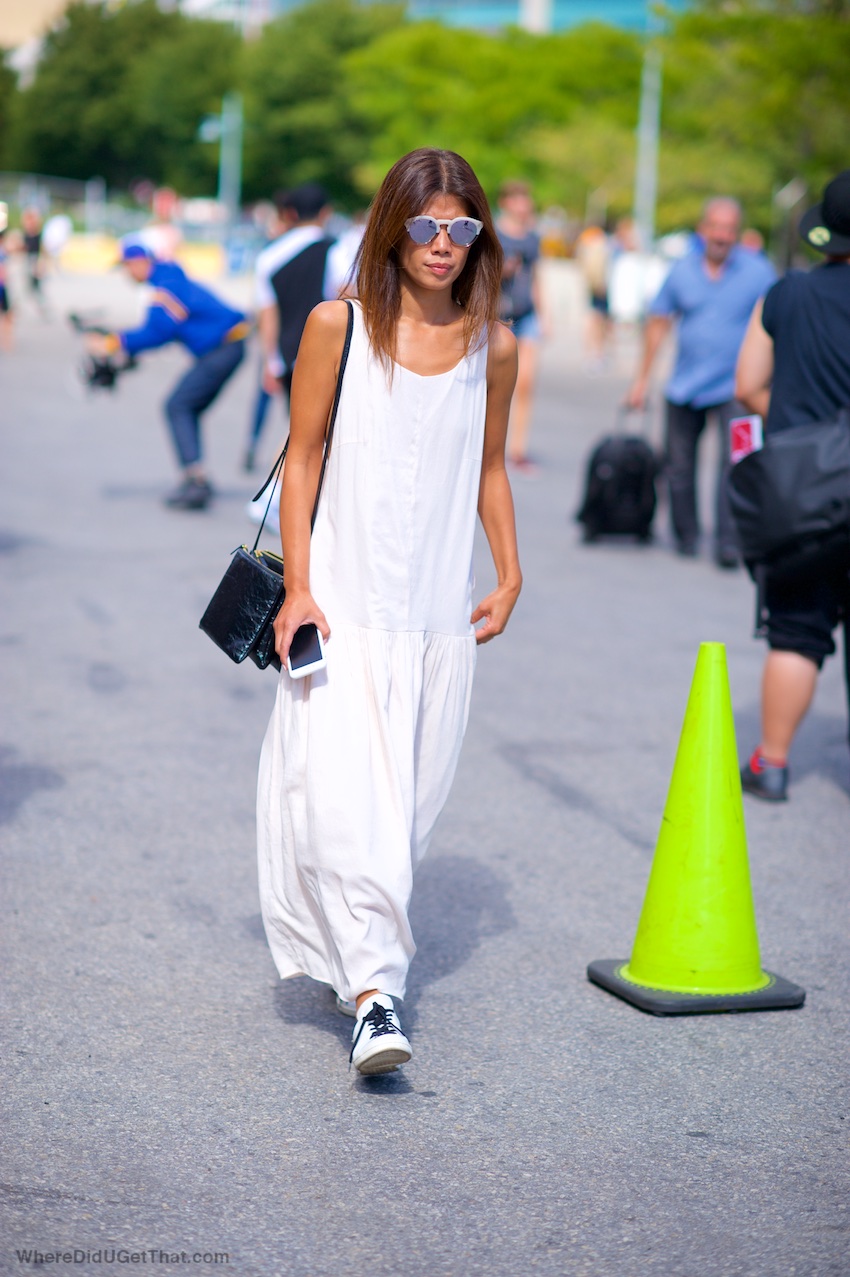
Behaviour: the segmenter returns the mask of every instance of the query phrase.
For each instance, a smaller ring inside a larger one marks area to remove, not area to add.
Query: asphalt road
[[[662,507],[656,544],[580,546],[573,516],[589,443],[612,422],[630,349],[605,378],[583,373],[574,329],[563,330],[545,354],[533,441],[542,474],[515,484],[526,588],[508,634],[482,651],[468,737],[454,790],[417,883],[412,914],[418,945],[404,1017],[416,1055],[402,1075],[366,1081],[346,1071],[349,1024],[333,1011],[329,993],[305,980],[277,981],[258,917],[253,823],[256,760],[274,692],[274,674],[231,665],[196,628],[231,551],[250,531],[242,510],[254,483],[238,469],[256,372],[247,365],[210,415],[207,437],[219,501],[200,516],[167,512],[160,503],[174,470],[157,406],[184,359],[177,351],[150,356],[115,395],[84,399],[73,384],[74,337],[59,323],[21,310],[16,353],[0,357],[3,711],[0,747],[6,1084],[3,1089],[3,1276],[30,1269],[36,1249],[62,1269],[86,1274],[146,1270],[279,1277],[839,1277],[850,1272],[847,1229],[848,881],[850,786],[846,704],[839,661],[830,662],[792,755],[792,801],[778,809],[745,801],[750,858],[763,964],[807,988],[806,1007],[790,1012],[675,1018],[649,1017],[586,982],[587,961],[630,953],[700,641],[725,642],[741,755],[757,740],[761,645],[752,639],[752,589],[746,577],[672,555]],[[54,306],[109,304],[114,314],[132,313],[134,298],[114,280],[52,280]]]

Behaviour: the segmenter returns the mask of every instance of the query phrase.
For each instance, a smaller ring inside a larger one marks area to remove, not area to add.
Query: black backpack
[[[643,436],[613,434],[605,437],[595,446],[589,458],[582,505],[576,517],[584,526],[584,542],[590,542],[602,535],[631,535],[644,542],[649,541],[657,502],[655,482],[659,469],[659,463],[653,449]]]

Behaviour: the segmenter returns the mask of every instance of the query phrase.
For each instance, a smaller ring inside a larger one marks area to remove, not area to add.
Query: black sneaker
[[[350,1063],[363,1075],[372,1075],[393,1072],[401,1065],[409,1061],[412,1055],[410,1043],[402,1031],[392,999],[389,995],[378,993],[369,998],[358,1013],[353,1035]]]
[[[166,506],[173,509],[190,510],[204,510],[208,505],[212,496],[212,489],[208,481],[195,478],[187,478],[170,494],[166,497],[164,502]]]
[[[715,552],[715,563],[720,569],[733,571],[739,568],[740,564],[740,559],[738,551],[735,547],[725,546],[718,546]]]
[[[756,751],[741,771],[741,783],[744,791],[769,802],[787,801],[787,791],[789,771],[788,766],[779,766],[769,763]]]

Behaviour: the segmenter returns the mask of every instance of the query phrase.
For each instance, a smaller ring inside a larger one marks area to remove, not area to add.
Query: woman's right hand
[[[305,590],[287,591],[284,602],[273,624],[276,652],[284,667],[296,631],[303,625],[310,623],[315,624],[325,642],[330,638],[330,629],[324,614],[318,606],[309,591]]]

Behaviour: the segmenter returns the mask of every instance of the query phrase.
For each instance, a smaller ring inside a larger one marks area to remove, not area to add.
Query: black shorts
[[[834,565],[822,574],[785,581],[774,581],[768,576],[765,592],[765,601],[768,613],[767,637],[770,649],[792,651],[811,659],[820,670],[825,658],[836,651],[833,633],[840,622],[850,616],[850,561]]]
[[[0,313],[5,314],[11,312],[11,306],[7,290],[5,285],[0,284]]]

